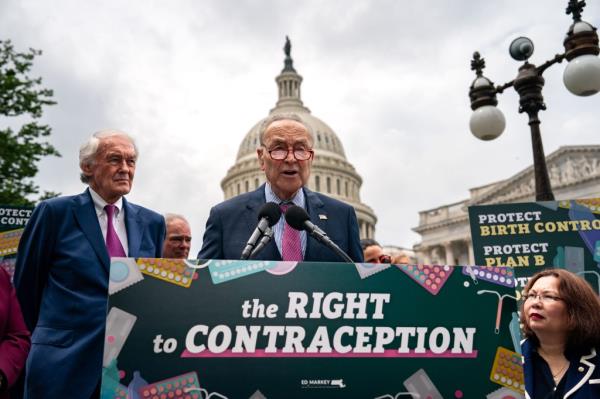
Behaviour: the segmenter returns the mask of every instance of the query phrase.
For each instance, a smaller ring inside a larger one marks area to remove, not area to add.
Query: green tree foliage
[[[51,128],[47,125],[40,124],[38,120],[42,115],[43,107],[56,104],[52,99],[53,91],[42,87],[40,78],[31,78],[29,74],[35,57],[41,54],[40,50],[31,49],[27,52],[23,53],[16,52],[10,40],[0,41],[0,204],[32,205],[31,196],[39,193],[39,187],[34,184],[32,179],[38,172],[37,164],[42,157],[51,155],[60,156],[57,150],[42,137],[50,136]],[[46,191],[41,198],[47,198],[56,194]],[[22,125],[16,132],[9,126]]]

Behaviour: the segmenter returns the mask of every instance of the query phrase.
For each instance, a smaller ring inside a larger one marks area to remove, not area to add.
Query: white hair
[[[185,223],[189,225],[189,223],[184,216],[180,215],[181,214],[169,213],[165,213],[164,216],[165,222],[167,225],[173,221],[177,220],[181,220],[185,222]]]
[[[264,146],[264,138],[267,128],[274,122],[282,120],[290,120],[298,122],[304,126],[308,133],[313,143],[314,143],[314,135],[311,127],[303,120],[301,116],[295,113],[279,113],[271,116],[265,119],[261,124],[259,128],[259,143]]]
[[[101,140],[105,138],[117,136],[127,139],[133,146],[135,151],[136,157],[138,156],[139,152],[134,140],[131,136],[124,132],[112,129],[106,129],[93,133],[85,143],[81,145],[79,152],[79,163],[81,170],[85,166],[94,165]],[[89,177],[82,172],[79,177],[83,183],[89,183]]]

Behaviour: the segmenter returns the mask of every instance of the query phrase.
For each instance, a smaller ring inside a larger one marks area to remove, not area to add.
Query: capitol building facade
[[[455,203],[442,205],[432,209],[419,211],[419,225],[412,230],[421,235],[422,241],[413,247],[418,263],[423,264],[475,265],[469,221],[468,210],[469,206],[530,202],[535,202],[535,181],[533,165],[504,180],[471,189],[469,198]],[[573,145],[561,147],[546,157],[546,161],[553,191],[557,201],[587,198],[600,198],[600,145]]]
[[[355,209],[359,225],[360,238],[374,238],[377,218],[372,209],[360,201],[360,189],[363,181],[352,164],[347,160],[342,143],[336,134],[326,123],[314,116],[301,100],[301,89],[302,77],[294,69],[288,41],[286,45],[286,55],[283,71],[275,78],[278,88],[278,100],[275,107],[269,111],[269,115],[257,122],[249,131],[240,144],[235,163],[228,171],[221,184],[225,199],[233,197],[256,189],[265,182],[265,177],[260,168],[256,153],[259,143],[259,129],[263,121],[272,115],[283,113],[296,113],[310,126],[314,135],[314,146],[315,156],[313,161],[311,174],[307,185],[310,190],[319,192],[347,203]]]

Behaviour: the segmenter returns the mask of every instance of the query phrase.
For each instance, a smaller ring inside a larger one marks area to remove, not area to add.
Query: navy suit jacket
[[[101,377],[110,260],[91,196],[87,190],[82,194],[51,199],[40,203],[35,209],[25,229],[19,244],[14,281],[26,324],[32,332],[32,344],[26,367],[25,398],[90,398]],[[162,216],[145,208],[129,203],[123,198],[129,253],[131,257],[160,257],[165,233],[165,224]]]
[[[234,197],[215,206],[211,209],[203,239],[202,247],[198,255],[198,259],[239,259],[242,252],[250,236],[257,225],[259,210],[266,201],[265,196],[265,186],[263,185],[254,191]],[[334,242],[356,262],[363,262],[363,255],[360,243],[358,225],[354,208],[342,202],[304,188],[307,211],[310,217],[310,221],[326,232],[330,239]],[[309,235],[303,261],[338,262],[343,261],[339,256]],[[253,259],[264,260],[282,260],[281,255],[273,238]]]
[[[569,367],[566,373],[566,383],[564,393],[564,398],[577,399],[600,398],[600,356],[593,347],[590,349],[571,358]],[[525,395],[527,399],[537,399],[533,392],[534,382],[534,373],[532,356],[535,349],[530,340],[526,339],[521,344],[524,361]]]

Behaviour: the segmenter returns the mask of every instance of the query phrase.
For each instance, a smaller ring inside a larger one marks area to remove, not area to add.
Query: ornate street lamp
[[[520,102],[519,113],[527,112],[531,132],[534,164],[536,201],[554,200],[545,160],[540,130],[538,112],[546,109],[542,94],[544,82],[543,73],[549,67],[566,59],[570,62],[565,69],[563,77],[564,84],[571,93],[580,96],[590,96],[600,91],[600,73],[599,42],[595,27],[581,19],[581,14],[585,5],[585,1],[569,0],[566,14],[572,14],[573,22],[568,31],[564,43],[565,52],[537,67],[527,61],[533,53],[534,46],[531,40],[525,37],[519,37],[512,42],[509,48],[510,55],[517,61],[525,61],[514,80],[494,88],[493,82],[481,74],[486,64],[478,52],[474,53],[470,68],[476,72],[476,77],[470,87],[469,95],[473,112],[470,121],[470,131],[480,140],[492,140],[501,135],[505,127],[505,119],[501,111],[496,107],[497,103],[496,95],[513,86],[519,95]]]

